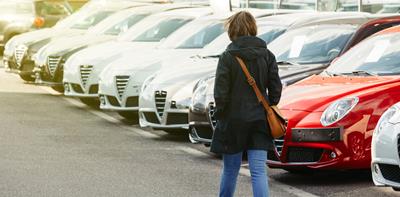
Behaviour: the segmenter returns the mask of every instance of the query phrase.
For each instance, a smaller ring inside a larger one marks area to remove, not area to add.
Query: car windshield
[[[75,22],[74,23],[71,27],[73,29],[79,29],[86,30],[93,26],[94,26],[113,13],[112,11],[101,11],[93,14]]]
[[[316,1],[314,0],[282,0],[280,8],[282,9],[286,9],[303,10],[315,10],[316,5]]]
[[[383,5],[383,8],[376,13],[382,14],[385,13],[399,13],[400,11],[400,3],[398,4],[389,4]]]
[[[316,26],[304,27],[290,31],[277,38],[277,39],[270,43],[269,48],[276,56],[277,62],[294,62],[298,64],[307,64],[326,63],[337,57],[355,30],[355,27],[350,25],[318,25]]]
[[[185,40],[181,45],[177,47],[178,49],[191,48],[202,48],[220,35],[225,31],[222,23],[215,23],[207,26],[199,31],[193,35],[188,39]]]
[[[121,21],[105,31],[104,34],[111,35],[118,35],[127,31],[128,29],[147,16],[149,15],[147,14],[135,14]]]
[[[369,39],[357,45],[353,48],[344,54],[327,69],[327,72],[338,75],[347,74],[356,74],[361,73],[371,75],[400,75],[400,33],[396,33],[394,34],[389,34],[376,36]]]
[[[0,1],[0,5],[1,15],[8,14],[33,14],[34,12],[34,5],[32,1],[17,1],[14,0],[10,1]]]
[[[167,18],[161,21],[157,24],[144,31],[144,32],[134,39],[133,40],[133,41],[142,42],[158,42],[167,37],[172,33],[184,25],[192,20],[192,18],[186,18],[170,17],[172,18]]]
[[[221,35],[209,44],[205,46],[204,51],[199,55],[202,56],[216,56],[220,54],[226,49],[227,45],[231,42],[226,32],[222,35]],[[283,26],[271,25],[260,25],[258,28],[259,37],[264,40],[267,44],[277,38],[285,32],[287,27]]]

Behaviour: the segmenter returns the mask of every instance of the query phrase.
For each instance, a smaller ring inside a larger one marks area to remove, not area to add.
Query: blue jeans
[[[255,197],[268,197],[269,190],[268,185],[267,175],[266,168],[267,152],[263,150],[248,150],[248,159],[251,176],[253,195]],[[223,164],[224,162],[223,170],[220,187],[220,197],[233,197],[234,195],[237,179],[241,165],[242,157],[243,152],[235,154],[223,154]]]

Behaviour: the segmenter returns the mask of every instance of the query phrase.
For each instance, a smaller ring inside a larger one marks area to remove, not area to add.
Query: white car
[[[100,76],[99,92],[101,103],[101,109],[121,111],[126,113],[119,113],[122,115],[127,114],[128,117],[136,116],[138,109],[138,98],[142,84],[147,77],[161,69],[164,65],[161,60],[170,59],[176,60],[192,56],[200,52],[202,48],[224,33],[223,20],[229,16],[212,15],[197,19],[186,25],[181,29],[175,32],[169,37],[158,47],[152,50],[133,53],[127,50],[126,55],[109,64]],[[226,45],[225,41],[222,46]]]
[[[392,187],[395,191],[400,191],[400,103],[397,103],[388,109],[381,117],[377,125],[373,134],[371,151],[372,155],[372,162],[371,167],[373,180],[376,186],[388,186]]]
[[[122,56],[125,52],[129,52],[131,57],[141,58],[141,54],[145,51],[152,49],[159,45],[164,39],[193,19],[210,14],[211,8],[194,8],[176,9],[184,7],[175,5],[168,6],[159,6],[157,10],[171,10],[164,12],[154,14],[146,18],[133,27],[127,32],[114,41],[104,43],[87,48],[71,56],[64,65],[64,77],[63,81],[65,89],[64,93],[68,96],[78,97],[87,104],[90,104],[97,99],[99,75],[107,64]]]
[[[33,81],[34,58],[39,50],[41,48],[52,40],[61,37],[69,37],[84,34],[87,30],[101,22],[111,14],[116,11],[131,7],[142,6],[143,4],[121,1],[115,2],[90,2],[77,12],[70,16],[60,21],[53,27],[25,33],[14,37],[6,43],[3,58],[4,64],[7,69],[12,72],[19,73],[22,79],[29,81]]]
[[[119,34],[129,31],[128,29],[141,30],[137,33],[143,33],[145,29],[140,25],[149,20],[146,20],[151,11],[155,12],[161,10],[161,6],[149,7],[145,7],[135,8],[127,10],[121,11],[111,16],[88,31],[85,35],[59,39],[51,42],[39,50],[35,63],[39,75],[38,75],[42,82],[63,88],[62,79],[63,81],[63,69],[64,63],[68,60],[71,55],[80,50],[94,44],[105,42],[111,40],[116,39]],[[182,23],[186,23],[186,21],[179,21],[178,25],[182,25]]]

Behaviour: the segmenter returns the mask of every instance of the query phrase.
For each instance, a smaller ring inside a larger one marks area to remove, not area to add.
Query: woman
[[[228,34],[232,42],[221,56],[217,67],[214,94],[216,105],[215,118],[218,120],[211,147],[211,151],[223,155],[223,170],[220,188],[220,197],[230,197],[234,195],[237,178],[241,164],[243,151],[247,151],[249,165],[251,174],[253,193],[254,197],[263,197],[268,196],[268,186],[266,169],[267,151],[273,148],[272,139],[263,106],[257,101],[257,97],[248,82],[236,58],[237,57],[241,58],[246,65],[250,73],[254,78],[259,89],[264,90],[264,95],[270,105],[277,105],[281,96],[282,85],[278,73],[278,69],[274,55],[267,49],[266,44],[263,40],[257,37],[257,28],[255,19],[249,12],[242,11],[229,18],[226,24],[228,30]]]

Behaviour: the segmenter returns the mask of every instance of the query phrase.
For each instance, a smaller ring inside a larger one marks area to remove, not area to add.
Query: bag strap
[[[268,113],[271,109],[271,107],[268,103],[258,87],[257,86],[255,79],[252,77],[247,68],[246,65],[242,59],[236,56],[235,56],[241,67],[247,79],[247,81],[254,91],[258,100],[258,102],[260,102],[267,111]]]

